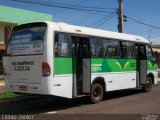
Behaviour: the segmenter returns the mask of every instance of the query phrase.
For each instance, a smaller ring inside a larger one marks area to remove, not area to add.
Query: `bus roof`
[[[138,42],[149,43],[148,40],[147,40],[144,38],[139,36],[127,34],[115,32],[113,32],[105,30],[98,29],[86,27],[79,26],[67,24],[68,23],[58,22],[50,22],[46,21],[45,24],[46,22],[49,26],[53,26],[53,28],[59,28],[57,29],[56,30],[56,31],[69,33],[76,34],[91,36],[101,37],[115,39],[123,40],[132,41]]]

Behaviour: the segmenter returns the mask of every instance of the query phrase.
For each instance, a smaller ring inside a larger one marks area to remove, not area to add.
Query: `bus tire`
[[[147,77],[147,83],[144,87],[143,85],[143,88],[142,88],[144,92],[150,92],[152,89],[152,79],[149,77]]]
[[[92,85],[91,90],[91,97],[90,95],[92,103],[96,104],[97,103],[101,102],[101,101],[103,97],[103,91],[104,93],[102,85],[98,83],[96,83]]]

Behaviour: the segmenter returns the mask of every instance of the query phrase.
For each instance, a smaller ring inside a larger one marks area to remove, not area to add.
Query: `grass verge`
[[[24,97],[28,95],[26,94],[18,94],[11,92],[3,92],[5,93],[0,93],[0,101],[8,100],[15,99],[19,97]]]

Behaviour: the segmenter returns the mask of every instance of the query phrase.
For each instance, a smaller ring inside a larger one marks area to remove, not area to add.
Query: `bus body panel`
[[[34,84],[32,83],[33,84],[25,83],[12,83],[7,81],[7,80],[5,81],[6,85],[6,90],[11,92],[26,93],[38,94],[47,95],[53,95],[62,97],[71,98],[72,98],[72,87],[70,87],[72,84],[72,75],[68,76],[66,76],[64,80],[64,75],[62,80],[62,76],[57,76],[53,78],[53,76],[51,76],[47,78],[43,77],[40,84]]]
[[[73,81],[72,80],[73,76],[71,75],[63,75],[61,76],[54,76],[53,83],[51,87],[53,87],[52,91],[51,92],[53,95],[58,96],[69,98],[70,98],[74,97],[72,95],[73,90],[72,92],[73,88],[72,89]]]
[[[118,90],[123,89],[132,88],[136,87],[136,59],[116,59],[96,58],[92,58],[91,61],[92,64],[91,65],[92,76],[91,78],[92,82],[96,77],[103,77],[105,81],[106,87],[106,91]]]
[[[37,84],[41,83],[42,75],[42,57],[41,55],[37,55],[35,56],[17,56],[7,57],[3,57],[3,62],[4,60],[3,64],[5,71],[7,74],[7,81],[11,83],[30,83]]]
[[[121,90],[121,89],[134,88],[136,87],[136,72],[121,72],[115,73],[117,72],[111,72],[113,73],[109,73],[93,74],[91,75],[92,83],[94,79],[98,77],[96,76],[100,76],[104,78],[105,80],[106,91]]]

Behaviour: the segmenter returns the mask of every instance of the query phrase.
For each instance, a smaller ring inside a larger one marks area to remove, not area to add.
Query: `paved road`
[[[38,114],[42,113],[53,114],[136,114],[151,113],[160,114],[160,83],[159,81],[158,85],[154,85],[151,93],[143,93],[140,89],[136,89],[124,90],[106,93],[104,99],[101,103],[97,104],[90,104],[89,98],[88,97],[84,97],[75,99],[70,99],[58,98],[46,96],[37,96],[33,97],[23,100],[15,101],[4,103],[0,103],[0,114]]]
[[[153,113],[160,114],[160,81],[159,84],[153,87],[152,92],[150,93],[145,93],[141,92],[141,89],[135,90],[135,89],[119,91],[107,93],[104,98],[104,101],[100,102],[102,103],[92,105],[90,104],[85,103],[84,105],[80,103],[79,106],[75,106],[70,108],[59,110],[58,109],[57,113],[62,114],[81,114],[85,113],[94,114],[136,114],[149,113]]]

